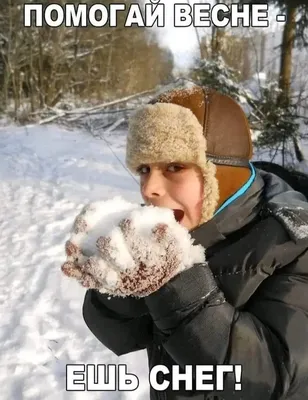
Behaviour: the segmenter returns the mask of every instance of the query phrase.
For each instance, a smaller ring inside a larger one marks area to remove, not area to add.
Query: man
[[[206,261],[167,279],[160,286],[158,278],[156,288],[137,299],[132,296],[111,299],[92,288],[86,293],[83,311],[84,319],[88,327],[101,342],[116,354],[120,355],[147,348],[150,367],[163,364],[171,370],[171,365],[179,365],[183,373],[185,366],[233,364],[242,366],[242,390],[236,392],[232,373],[225,375],[224,391],[185,390],[184,383],[177,392],[169,388],[162,392],[151,389],[151,399],[183,400],[188,399],[284,399],[293,400],[306,399],[308,394],[308,230],[308,206],[304,196],[294,191],[277,176],[255,169],[251,163],[252,147],[249,127],[243,111],[234,100],[213,90],[199,87],[165,93],[137,111],[130,120],[126,160],[130,170],[140,175],[141,193],[146,205],[171,208],[180,224],[187,228],[192,238],[205,249]],[[171,380],[169,374],[161,378]]]

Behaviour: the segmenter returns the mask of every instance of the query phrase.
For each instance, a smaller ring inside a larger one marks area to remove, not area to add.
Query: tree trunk
[[[39,99],[40,109],[42,109],[43,108],[45,103],[44,98],[43,72],[44,74],[43,67],[43,55],[42,40],[42,36],[40,31],[38,35],[39,40],[39,44],[38,42],[39,48],[38,68],[38,77],[39,95]]]
[[[203,59],[205,58],[204,46],[203,45],[200,37],[199,32],[197,27],[195,27],[196,36],[198,43],[199,50],[200,54],[200,58]]]
[[[212,58],[216,59],[220,56],[222,52],[223,44],[225,33],[225,28],[218,28],[213,25],[212,30],[211,52]],[[220,0],[216,0],[216,4],[218,4],[222,2]],[[228,4],[228,0],[226,0],[222,3]]]
[[[33,56],[33,38],[30,30],[29,39],[30,43],[29,60],[30,65],[29,66],[30,69],[29,74],[28,87],[30,99],[31,108],[31,112],[34,113],[35,109],[35,103],[34,84],[34,75]]]
[[[200,58],[200,59],[204,59],[205,57],[205,53],[202,41],[200,37],[199,32],[197,27],[195,27],[196,38],[198,43]],[[187,0],[187,2],[190,6],[190,0]],[[199,4],[201,2],[200,0]]]
[[[292,54],[294,43],[295,38],[296,18],[296,8],[291,5],[287,5],[287,19],[284,27],[282,44],[281,53],[280,66],[279,87],[282,92],[278,99],[278,103],[288,105],[290,98],[291,79],[292,67]]]
[[[251,68],[250,53],[250,49],[249,47],[250,45],[247,39],[243,39],[243,57],[242,72],[242,76],[244,81],[247,80],[251,77]]]
[[[287,107],[290,103],[291,86],[292,68],[292,55],[294,44],[295,39],[296,19],[296,15],[297,7],[291,4],[287,4],[287,17],[285,27],[284,25],[283,38],[281,52],[280,70],[279,81],[279,87],[281,92],[277,100],[278,105],[282,105]],[[304,160],[304,157],[301,151],[297,138],[293,137],[292,139],[295,151],[296,158],[300,162]],[[283,149],[285,146],[285,137],[283,140]],[[283,160],[285,155],[283,153]]]
[[[218,28],[213,26],[212,35],[212,57],[213,59],[217,59],[221,54],[223,46],[224,34],[225,34],[224,29],[225,28]]]
[[[260,51],[261,55],[260,60],[260,71],[263,72],[264,72],[265,66],[265,57],[266,39],[266,35],[263,33],[261,36]]]

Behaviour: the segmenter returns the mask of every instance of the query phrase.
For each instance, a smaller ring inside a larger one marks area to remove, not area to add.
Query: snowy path
[[[0,342],[0,375],[1,399],[7,400],[76,399],[130,399],[148,400],[148,372],[146,355],[143,351],[118,358],[96,340],[86,327],[80,314],[85,290],[63,276],[59,270],[64,258],[63,246],[75,215],[85,202],[109,198],[119,194],[131,201],[140,201],[137,184],[114,156],[104,142],[81,132],[66,131],[54,126],[25,128],[0,128],[0,293],[1,315]],[[66,392],[65,372],[66,364],[105,364],[109,363],[127,363],[128,371],[139,376],[140,388],[134,392]],[[117,156],[124,160],[125,136],[118,131],[116,135],[107,138]]]

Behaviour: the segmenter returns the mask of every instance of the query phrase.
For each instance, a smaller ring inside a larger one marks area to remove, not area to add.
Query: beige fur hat
[[[245,115],[237,103],[229,97],[208,89],[197,86],[192,88],[173,90],[161,95],[150,103],[138,109],[130,118],[126,152],[126,164],[132,173],[136,173],[139,165],[157,162],[182,162],[193,163],[201,169],[204,180],[204,190],[202,214],[200,225],[211,219],[215,212],[219,198],[219,187],[216,177],[216,164],[247,166],[252,153],[249,128]],[[221,130],[221,120],[224,120],[225,128]],[[232,124],[235,118],[236,123]]]

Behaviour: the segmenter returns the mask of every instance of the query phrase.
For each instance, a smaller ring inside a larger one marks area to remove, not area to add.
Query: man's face
[[[196,166],[191,164],[175,163],[153,163],[141,165],[137,170],[140,177],[140,186],[141,194],[146,205],[151,205],[159,207],[163,207],[175,210],[175,216],[180,224],[190,230],[194,229],[199,223],[201,218],[203,198],[203,177],[200,169]]]

